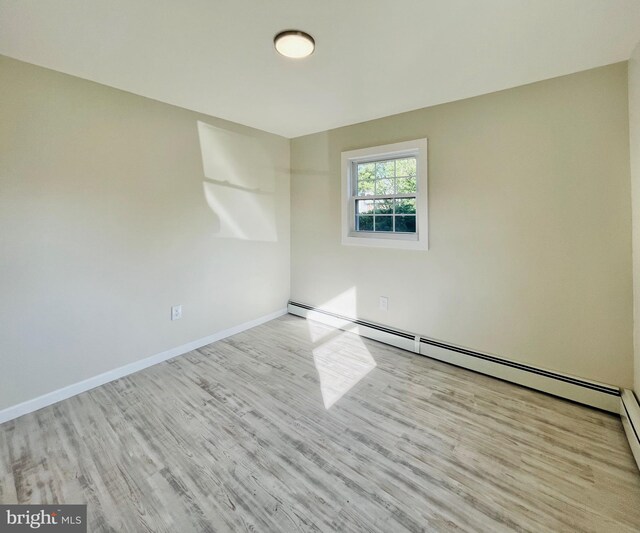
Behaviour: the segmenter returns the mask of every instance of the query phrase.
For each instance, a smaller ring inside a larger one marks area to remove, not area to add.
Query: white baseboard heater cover
[[[620,414],[620,388],[540,368],[428,338],[423,336],[351,317],[347,317],[297,302],[290,301],[288,305],[288,313],[316,321],[438,360],[580,403],[618,414]]]
[[[624,389],[621,392],[621,407],[620,412],[623,425],[628,440],[635,460],[640,469],[640,404],[634,392],[630,390]]]

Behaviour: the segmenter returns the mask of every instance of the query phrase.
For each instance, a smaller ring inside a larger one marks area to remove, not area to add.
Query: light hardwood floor
[[[617,417],[409,353],[292,316],[284,317],[0,426],[0,503],[88,503],[89,531],[155,531],[187,533],[193,531],[378,531],[388,533],[407,531],[640,531],[640,478]]]

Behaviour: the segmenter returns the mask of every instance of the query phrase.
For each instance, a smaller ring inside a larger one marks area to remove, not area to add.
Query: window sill
[[[373,233],[361,234],[355,232],[351,232],[347,235],[343,235],[342,240],[342,245],[381,248],[385,248],[411,250],[419,250],[423,251],[428,250],[428,243],[426,239],[421,239],[416,235],[392,235],[378,236]]]

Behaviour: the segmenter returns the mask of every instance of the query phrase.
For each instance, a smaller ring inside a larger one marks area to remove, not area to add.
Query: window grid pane
[[[415,233],[416,229],[416,215],[397,215],[394,217],[395,227],[395,232],[402,233]]]
[[[374,216],[374,232],[393,232],[393,215],[380,215],[378,216]]]
[[[417,193],[416,158],[412,156],[385,160],[371,161],[353,164],[357,180],[354,188],[355,202],[356,231],[378,232],[416,233],[416,205]],[[367,200],[367,196],[373,196],[377,199]]]

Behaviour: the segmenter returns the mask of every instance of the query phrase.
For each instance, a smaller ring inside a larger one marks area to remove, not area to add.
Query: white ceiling
[[[640,0],[49,0],[0,0],[0,53],[12,57],[187,108],[291,137],[499,90],[627,59],[640,36]],[[272,36],[284,29],[301,29],[316,37],[317,51],[306,60],[294,61],[281,57],[273,50]]]

